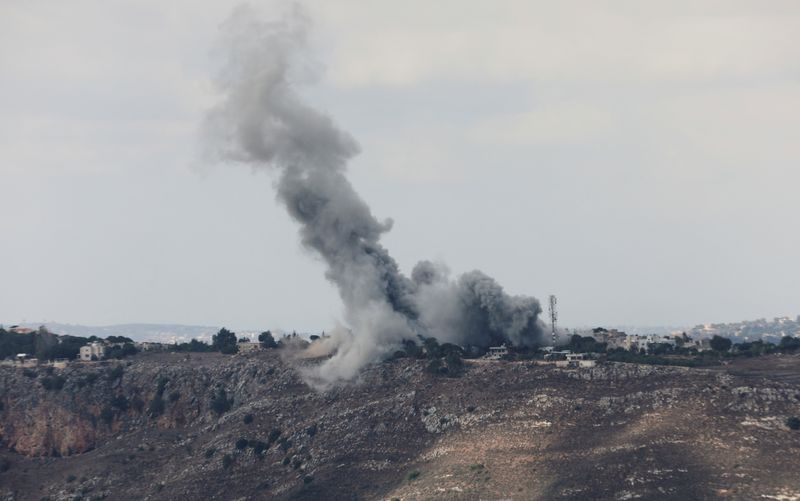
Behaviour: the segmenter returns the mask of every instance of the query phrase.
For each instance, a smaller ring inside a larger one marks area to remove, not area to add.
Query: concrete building
[[[105,356],[105,346],[101,343],[95,341],[87,345],[81,347],[79,353],[79,359],[83,361],[102,360]]]
[[[62,369],[67,367],[69,363],[69,359],[65,359],[61,358],[63,359],[55,359],[51,364],[51,366],[55,368]]]
[[[486,358],[494,360],[497,360],[508,354],[508,350],[505,344],[495,347],[490,347],[486,355]]]
[[[590,368],[596,366],[596,361],[589,358],[589,354],[585,353],[565,353],[565,360],[557,360],[555,363],[557,367],[568,368]]]
[[[545,354],[544,359],[547,360],[567,360],[567,355],[573,353],[569,350],[558,351],[552,350],[550,352]]]
[[[598,343],[607,343],[607,349],[623,348],[625,344],[625,341],[628,336],[625,332],[620,331],[616,329],[607,330],[603,329],[594,329],[591,335]]]
[[[246,342],[238,343],[237,345],[240,353],[248,353],[255,352],[262,349],[262,346],[260,342],[255,342],[250,341]]]
[[[151,342],[135,342],[133,343],[137,350],[142,351],[159,351],[163,350],[165,346],[163,343]]]
[[[38,367],[39,363],[37,358],[34,358],[29,355],[24,353],[21,353],[16,356],[14,360],[14,364],[16,367],[29,368]]]

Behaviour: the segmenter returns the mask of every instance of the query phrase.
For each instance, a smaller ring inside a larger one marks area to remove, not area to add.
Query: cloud
[[[312,3],[313,10],[322,20],[321,24],[335,33],[330,79],[340,86],[396,85],[407,86],[437,79],[492,81],[529,80],[533,81],[628,82],[694,82],[721,79],[763,78],[784,75],[788,68],[798,69],[800,46],[797,42],[799,7],[790,3],[710,2],[699,3],[671,2],[668,7],[626,2],[537,2],[503,1],[489,3],[439,2],[404,2],[400,4],[350,2]]]
[[[573,101],[548,104],[536,110],[490,117],[479,124],[472,130],[470,135],[473,140],[505,145],[525,145],[546,144],[569,145],[583,144],[610,137],[615,133],[616,115],[613,111],[593,103],[582,103]]]

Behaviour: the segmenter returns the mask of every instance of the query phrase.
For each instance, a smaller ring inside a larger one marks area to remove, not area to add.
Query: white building
[[[90,361],[94,359],[97,360],[103,359],[105,356],[105,346],[101,343],[95,341],[87,345],[81,347],[79,354],[79,359],[83,361]]]
[[[500,359],[504,356],[508,354],[508,350],[505,344],[497,347],[489,347],[488,353],[486,354],[486,358],[496,360]]]

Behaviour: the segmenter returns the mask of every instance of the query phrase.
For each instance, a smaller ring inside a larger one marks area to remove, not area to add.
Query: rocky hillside
[[[403,359],[370,367],[357,383],[320,394],[305,386],[294,368],[273,351],[247,355],[191,354],[142,354],[123,364],[75,366],[51,372],[0,367],[0,433],[4,450],[0,454],[0,497],[11,500],[124,499],[387,499],[786,499],[800,499],[800,432],[787,428],[786,418],[800,415],[800,357],[766,357],[715,370],[667,368],[621,364],[578,370],[535,366],[526,362],[469,362],[464,376],[453,379],[424,372],[425,361]]]

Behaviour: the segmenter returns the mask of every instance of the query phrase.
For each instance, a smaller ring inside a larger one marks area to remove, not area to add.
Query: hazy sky
[[[687,324],[800,314],[800,4],[796,1],[607,1],[317,1],[305,2],[314,23],[320,80],[304,94],[359,140],[363,152],[350,166],[350,179],[379,218],[392,217],[396,225],[383,241],[406,272],[420,259],[444,260],[457,273],[477,268],[493,276],[512,293],[559,297],[563,325]],[[91,324],[142,322],[209,324],[243,328],[326,329],[340,317],[339,297],[323,276],[323,264],[300,247],[296,227],[275,200],[270,177],[244,168],[203,162],[198,130],[204,112],[215,100],[212,84],[218,28],[237,1],[3,0],[0,11],[0,321],[55,321]]]

